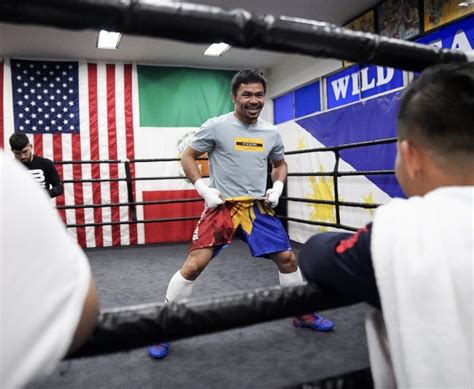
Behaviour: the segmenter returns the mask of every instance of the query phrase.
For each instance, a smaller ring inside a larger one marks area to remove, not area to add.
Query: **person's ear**
[[[411,180],[416,180],[419,176],[422,169],[423,159],[423,153],[421,149],[415,144],[409,140],[402,140],[399,145],[399,151],[404,162],[406,173]]]

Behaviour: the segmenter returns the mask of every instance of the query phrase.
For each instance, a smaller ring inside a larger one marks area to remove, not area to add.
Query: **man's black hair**
[[[401,101],[397,119],[398,134],[400,139],[411,138],[418,139],[438,153],[446,155],[453,153],[474,153],[474,63],[452,63],[450,64],[437,65],[423,71],[420,76],[411,83],[404,93]]]
[[[11,149],[16,151],[20,151],[30,143],[30,142],[26,134],[18,132],[14,132],[9,138],[9,142]]]
[[[233,78],[231,84],[231,90],[233,95],[236,95],[239,88],[241,84],[257,83],[261,83],[264,89],[264,93],[266,93],[266,87],[267,81],[261,72],[255,69],[244,69],[236,73]]]

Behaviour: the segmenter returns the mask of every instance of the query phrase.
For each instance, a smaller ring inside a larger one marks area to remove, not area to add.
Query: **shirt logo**
[[[39,169],[31,169],[33,170],[29,170],[29,172],[35,181],[38,182],[44,189],[46,186],[46,182],[45,184],[46,179],[43,170]]]
[[[235,150],[240,151],[260,152],[264,151],[264,148],[263,139],[251,138],[235,138]]]

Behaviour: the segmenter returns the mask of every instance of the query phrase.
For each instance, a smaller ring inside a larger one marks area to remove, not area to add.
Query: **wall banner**
[[[327,109],[334,108],[358,101],[362,98],[366,98],[399,88],[403,86],[403,71],[396,69],[371,65],[355,65],[341,71],[326,77],[326,93]]]
[[[474,50],[474,14],[460,20],[452,23],[422,37],[416,40],[417,43],[421,43],[449,49],[457,49],[467,51]]]

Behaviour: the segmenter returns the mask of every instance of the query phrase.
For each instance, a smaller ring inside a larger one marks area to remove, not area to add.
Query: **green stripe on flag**
[[[198,127],[208,119],[232,111],[234,107],[230,95],[230,86],[234,71],[150,66],[137,65],[138,75],[140,118],[140,126],[145,127]]]

